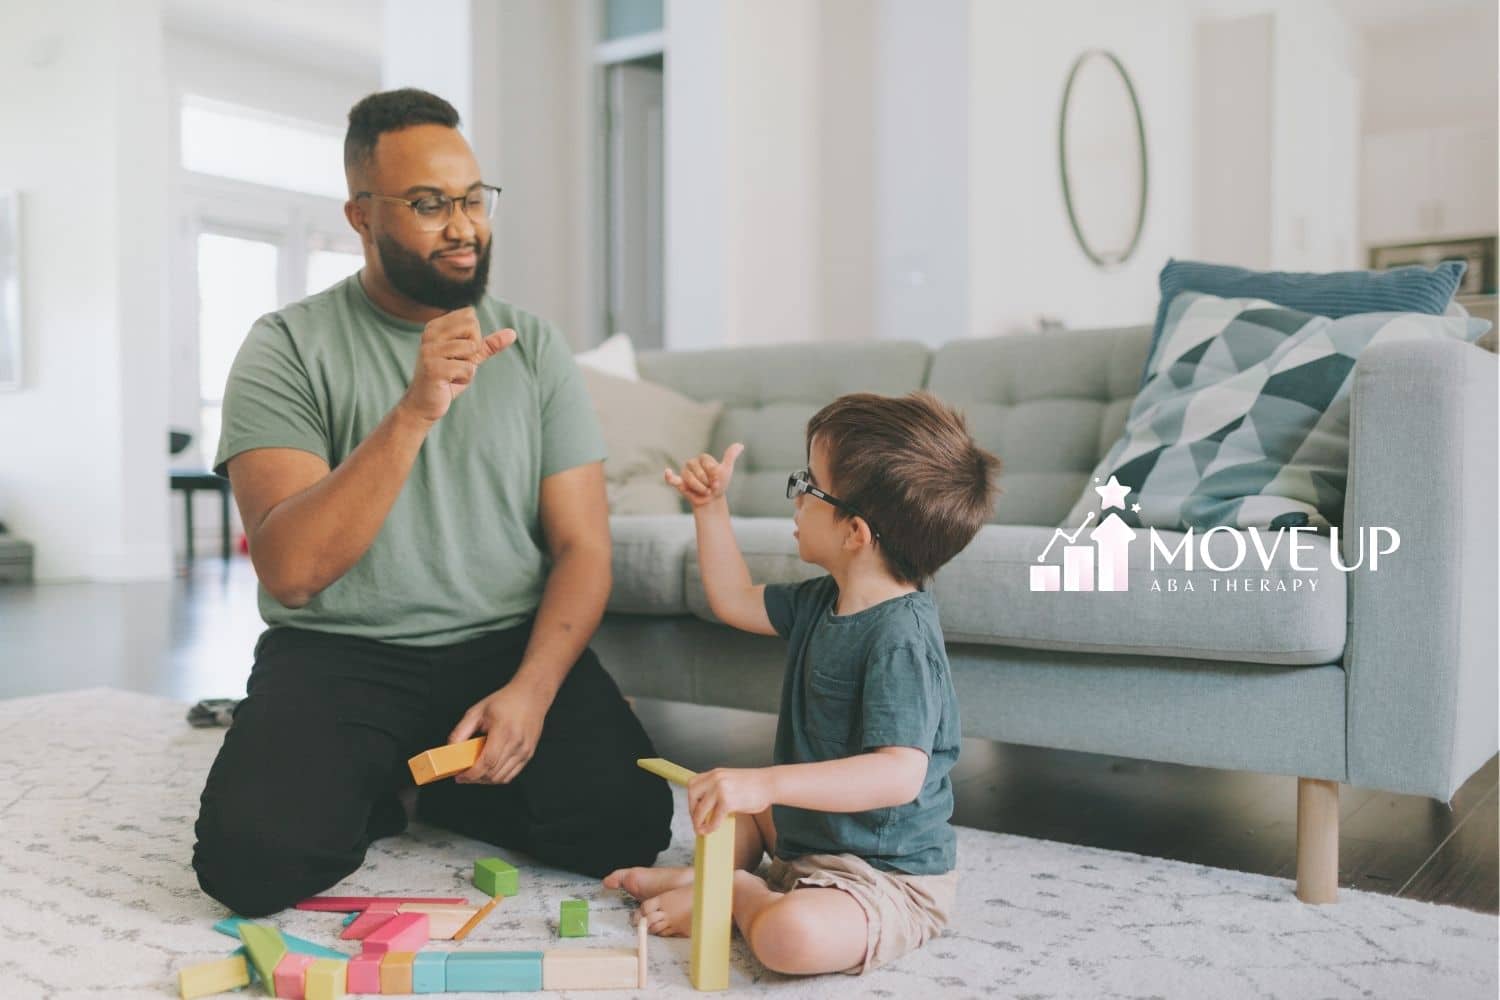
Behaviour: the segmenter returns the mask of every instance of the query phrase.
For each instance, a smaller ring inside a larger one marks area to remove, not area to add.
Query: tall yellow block
[[[712,834],[696,837],[694,864],[694,898],[691,931],[690,980],[697,991],[725,991],[728,986],[729,949],[732,926],[732,895],[736,816],[729,815]]]
[[[179,989],[182,1000],[188,1000],[223,992],[249,985],[250,979],[245,955],[233,955],[226,958],[185,967],[179,970]]]

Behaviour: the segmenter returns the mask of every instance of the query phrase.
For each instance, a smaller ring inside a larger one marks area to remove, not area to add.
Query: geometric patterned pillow
[[[1220,525],[1269,529],[1297,526],[1325,528],[1341,521],[1347,476],[1349,396],[1355,362],[1366,347],[1379,341],[1440,338],[1475,339],[1488,327],[1483,321],[1406,313],[1365,313],[1332,320],[1250,299],[1228,299],[1188,292],[1173,298],[1142,389],[1132,404],[1122,436],[1092,473],[1102,484],[1112,475],[1132,491],[1125,511],[1115,511],[1129,526],[1203,530]],[[1090,483],[1063,526],[1075,527],[1094,506],[1097,496]]]

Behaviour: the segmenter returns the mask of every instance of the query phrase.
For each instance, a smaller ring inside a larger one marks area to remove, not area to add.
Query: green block
[[[518,872],[516,868],[499,858],[489,858],[476,861],[474,870],[473,883],[479,890],[491,896],[515,896],[518,892]]]
[[[589,933],[588,923],[589,919],[588,904],[586,900],[571,899],[562,901],[561,905],[559,923],[559,935],[566,938],[575,937],[586,937]]]
[[[239,925],[237,930],[262,984],[266,985],[268,993],[274,993],[274,969],[289,950],[276,927],[246,922]]]

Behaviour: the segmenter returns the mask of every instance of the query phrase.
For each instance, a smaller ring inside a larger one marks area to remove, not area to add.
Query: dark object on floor
[[[203,699],[188,710],[186,721],[195,728],[231,727],[234,710],[239,703],[239,699]]]
[[[206,470],[171,470],[170,475],[170,485],[173,490],[183,490],[185,501],[186,560],[190,563],[194,560],[194,543],[192,493],[198,490],[212,490],[220,493],[221,505],[221,552],[223,560],[228,561],[230,557],[230,483],[228,479]]]
[[[34,548],[32,544],[0,530],[0,583],[30,583],[33,579]]]
[[[192,434],[186,431],[174,430],[169,430],[169,454],[175,456],[185,450],[192,440]]]

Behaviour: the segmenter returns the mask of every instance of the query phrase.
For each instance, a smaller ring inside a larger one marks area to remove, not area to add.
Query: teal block
[[[589,912],[587,900],[570,899],[562,901],[559,919],[559,935],[566,938],[585,937],[589,935]]]
[[[292,935],[282,934],[282,939],[288,951],[320,957],[347,960],[350,955]],[[238,926],[249,921],[238,917],[229,917],[214,924],[212,929],[227,936],[239,939]]]
[[[342,922],[342,926],[347,927],[362,915],[358,910],[347,915]]]
[[[476,861],[472,883],[481,891],[491,896],[515,896],[518,892],[518,873],[516,868],[499,858],[489,858]]]
[[[448,953],[447,971],[447,988],[449,992],[476,991],[538,991],[542,989],[542,952],[455,952]]]
[[[415,954],[412,967],[412,992],[416,994],[438,993],[450,991],[446,976],[446,965],[451,953],[440,951],[420,951]]]

